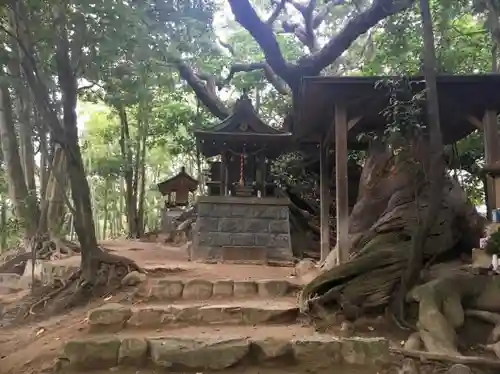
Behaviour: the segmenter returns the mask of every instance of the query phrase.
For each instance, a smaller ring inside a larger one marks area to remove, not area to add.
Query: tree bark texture
[[[121,128],[120,146],[123,159],[125,163],[124,177],[125,181],[125,202],[127,214],[128,230],[128,236],[133,237],[136,230],[136,202],[134,199],[134,171],[132,159],[132,152],[131,148],[129,124],[126,111],[123,107],[119,108],[119,113]]]
[[[400,284],[408,259],[415,227],[420,224],[420,212],[428,208],[431,199],[429,183],[420,178],[415,178],[409,159],[420,164],[429,165],[430,154],[425,144],[414,144],[410,151],[410,155],[403,157],[393,155],[378,143],[370,147],[360,183],[358,200],[351,213],[349,230],[352,257],[349,262],[333,267],[327,261],[324,265],[321,274],[305,287],[301,294],[301,306],[305,311],[312,310],[314,304],[325,305],[335,308],[347,309],[349,313],[355,310],[362,311],[386,307],[393,295],[395,288]],[[424,265],[436,258],[449,257],[459,257],[461,253],[479,245],[479,240],[483,232],[485,222],[468,200],[464,192],[452,178],[446,178],[442,188],[442,199],[436,214],[434,224],[430,228],[424,241],[423,256]]]
[[[58,38],[56,54],[56,63],[62,98],[64,139],[63,148],[65,152],[73,202],[75,211],[74,222],[75,231],[81,247],[81,268],[83,278],[93,284],[97,275],[98,263],[95,255],[100,252],[97,243],[95,228],[92,212],[90,189],[86,176],[80,147],[78,141],[77,117],[76,113],[77,95],[77,80],[71,66],[69,41],[65,15],[65,9],[56,8],[55,16],[58,32]]]
[[[140,172],[140,187],[138,199],[138,219],[137,236],[139,237],[143,236],[145,228],[145,206],[146,184],[146,145],[148,134],[149,129],[148,128],[149,123],[147,119],[147,114],[145,113],[144,120],[140,129],[141,133],[141,152],[137,156],[140,160],[139,170]]]
[[[7,226],[7,204],[5,200],[4,194],[0,194],[0,252],[7,250],[7,241],[8,237]]]
[[[428,239],[429,233],[440,209],[443,192],[443,184],[445,176],[445,169],[443,157],[444,148],[440,124],[438,96],[436,77],[436,70],[437,64],[435,52],[432,18],[429,6],[428,0],[420,0],[420,5],[423,33],[424,74],[426,85],[427,113],[430,143],[429,149],[431,156],[429,166],[423,165],[424,169],[430,172],[424,171],[424,178],[428,175],[429,185],[429,196],[428,207],[423,212],[421,223],[416,226],[412,239],[412,246],[408,261],[408,265],[402,279],[399,295],[398,313],[400,318],[404,318],[404,305],[406,294],[418,281],[423,265],[425,243]]]
[[[24,237],[28,240],[35,235],[37,228],[37,222],[36,220],[38,208],[36,198],[29,194],[25,181],[24,173],[22,168],[14,124],[12,109],[12,105],[8,87],[3,83],[0,87],[0,138],[4,161],[6,165],[10,199],[13,202],[16,216],[22,223],[24,230]]]

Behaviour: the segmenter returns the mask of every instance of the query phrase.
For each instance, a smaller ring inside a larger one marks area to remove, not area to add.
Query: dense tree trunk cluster
[[[71,212],[81,254],[81,278],[90,285],[108,280],[97,279],[101,263],[120,266],[124,262],[126,268],[137,268],[133,263],[105,253],[97,245],[89,187],[84,168],[78,136],[76,108],[78,91],[77,81],[78,77],[76,60],[81,53],[76,45],[69,40],[70,34],[67,5],[54,5],[52,14],[55,28],[56,41],[54,57],[60,96],[60,109],[55,104],[47,78],[34,53],[33,33],[26,23],[29,18],[26,6],[18,2],[10,5],[10,41],[16,54],[12,54],[8,70],[22,82],[12,92],[16,100],[11,100],[11,89],[6,80],[2,80],[0,91],[1,97],[0,136],[2,153],[7,172],[10,199],[14,204],[15,213],[24,231],[24,249],[32,252],[33,260],[38,255],[52,256],[55,252],[72,253],[72,249],[65,242],[62,232],[66,208]],[[38,194],[35,182],[34,139],[38,142],[42,156],[38,179],[40,183]],[[47,143],[46,133],[50,134],[50,150]],[[66,194],[69,186],[71,193],[71,201]],[[34,102],[35,106],[28,106],[29,102]]]

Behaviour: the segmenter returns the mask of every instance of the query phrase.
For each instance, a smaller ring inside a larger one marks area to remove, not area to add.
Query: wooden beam
[[[336,222],[338,258],[338,264],[343,263],[347,261],[349,257],[349,248],[348,231],[349,225],[348,221],[349,217],[348,198],[348,170],[347,166],[348,156],[347,141],[348,123],[346,109],[343,104],[339,103],[335,105],[335,144],[336,166]]]
[[[327,147],[328,142],[326,138],[319,144],[320,160],[320,237],[321,259],[321,263],[325,260],[330,252],[330,238],[329,215],[330,202],[329,179],[330,174],[328,168],[328,152],[327,154],[328,146]]]
[[[364,117],[362,116],[358,116],[348,121],[348,131],[349,131]]]
[[[475,116],[469,115],[471,116],[467,116],[467,119],[469,123],[470,123],[479,130],[483,131],[484,127],[482,122],[477,118]]]
[[[484,134],[485,156],[486,165],[490,165],[499,160],[499,140],[498,131],[497,112],[494,110],[487,110],[484,116],[483,121]]]
[[[500,147],[499,139],[497,114],[496,110],[487,110],[483,118],[485,162],[487,166],[490,166],[499,160]],[[486,177],[487,198],[486,205],[490,220],[492,210],[500,208],[496,203],[496,199],[495,186],[493,178],[489,176]]]

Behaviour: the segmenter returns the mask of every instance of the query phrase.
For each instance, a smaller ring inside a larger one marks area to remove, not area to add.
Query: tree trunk
[[[74,233],[75,235],[74,228],[74,216],[75,215],[71,214],[70,219],[70,232],[69,237],[70,235],[70,241],[73,241],[74,239]]]
[[[65,208],[65,200],[67,180],[67,164],[63,149],[57,144],[54,153],[52,165],[46,191],[45,197],[47,209],[47,228],[49,233],[52,238],[60,238],[64,220]]]
[[[420,212],[426,210],[432,198],[429,183],[419,176],[415,177],[414,170],[408,167],[408,158],[421,165],[429,165],[431,155],[425,142],[415,143],[410,147],[408,157],[403,158],[392,155],[387,148],[375,143],[370,147],[360,183],[358,201],[352,211],[349,221],[349,229],[352,257],[349,262],[333,267],[325,266],[322,273],[304,288],[301,294],[301,306],[303,310],[313,312],[316,306],[340,307],[346,314],[356,314],[366,311],[384,309],[392,299],[396,287],[400,284],[404,271],[407,267],[408,255],[412,245],[412,239],[416,226],[420,225]],[[464,252],[471,253],[471,249],[478,246],[484,227],[484,220],[476,211],[456,181],[447,177],[442,187],[442,199],[435,217],[435,221],[424,239],[423,263],[427,265],[431,261],[458,258]]]
[[[36,199],[31,195],[28,192],[20,159],[13,118],[12,113],[12,106],[8,87],[4,84],[0,84],[0,138],[3,157],[6,167],[10,198],[13,203],[16,216],[22,223],[24,229],[25,247],[28,240],[32,238],[35,234],[37,229],[37,222],[36,220],[38,208]]]
[[[424,172],[424,177],[429,174],[429,198],[427,210],[425,208],[422,222],[415,227],[415,232],[412,236],[412,246],[406,270],[403,276],[399,296],[398,314],[400,318],[404,318],[403,308],[407,292],[417,284],[423,264],[425,242],[441,206],[445,173],[443,154],[444,149],[440,124],[436,71],[437,63],[435,52],[432,18],[429,6],[428,0],[420,0],[420,5],[423,33],[424,74],[426,85],[426,95],[427,113],[430,143],[430,152],[431,156],[428,174]]]
[[[7,204],[5,200],[4,194],[0,194],[0,252],[7,250],[7,241],[8,237],[7,226]]]
[[[123,219],[124,205],[124,201],[125,191],[123,178],[120,178],[120,184],[119,188],[120,192],[119,200],[118,215],[117,214],[118,220],[118,224],[117,228],[120,233],[123,231]]]
[[[139,237],[143,236],[145,227],[145,218],[144,220],[145,212],[145,208],[146,178],[146,145],[148,134],[148,122],[146,118],[141,127],[141,142],[140,165],[140,183],[141,181],[138,203],[138,219],[137,236]]]
[[[47,134],[45,128],[39,124],[37,124],[39,135],[40,149],[47,150],[40,155],[40,171],[39,175],[40,179],[40,196],[44,197],[46,193],[46,189],[49,178],[48,163],[49,165],[49,154],[48,149]],[[41,120],[37,113],[34,121],[40,122]]]
[[[135,230],[133,233],[133,237],[139,238],[141,229],[140,226],[141,222],[141,218],[138,211],[139,203],[139,186],[140,176],[142,148],[142,144],[143,130],[145,125],[143,117],[144,115],[144,109],[142,103],[140,101],[137,117],[137,124],[138,126],[137,131],[135,153],[135,161],[133,169],[133,192],[132,203],[134,207],[135,211],[135,222],[134,226]]]
[[[28,193],[36,196],[35,173],[35,168],[33,142],[32,140],[33,130],[31,124],[31,109],[29,104],[31,100],[28,89],[22,84],[20,84],[15,91],[15,105],[18,121],[19,143],[19,149],[20,159],[23,169],[25,178],[25,182],[27,186]],[[20,55],[18,60],[12,60],[9,66],[10,73],[22,82],[22,77],[19,63]]]
[[[122,155],[125,165],[124,171],[125,187],[126,192],[125,195],[125,202],[127,214],[128,230],[128,236],[133,237],[136,231],[136,203],[134,199],[133,177],[134,178],[132,159],[132,154],[130,140],[130,134],[128,121],[126,112],[124,107],[119,107],[119,113],[121,128],[120,146]]]
[[[36,199],[35,168],[33,141],[33,130],[31,118],[32,110],[31,104],[32,100],[29,89],[25,84],[23,77],[21,63],[23,56],[19,46],[14,44],[14,54],[15,58],[10,61],[8,65],[11,74],[19,79],[20,84],[16,85],[15,92],[15,106],[18,120],[19,140],[19,151],[20,159],[24,174],[26,186],[31,199]],[[16,37],[24,44],[26,44],[26,35],[24,25],[18,23],[17,18],[13,12],[10,12],[10,21],[15,31]],[[40,212],[37,205],[34,211],[36,221],[38,221]]]
[[[109,212],[108,205],[108,198],[109,184],[108,179],[106,179],[105,184],[104,199],[103,204],[104,202],[104,216],[103,221],[102,240],[105,240],[107,236],[108,215],[108,210]]]
[[[97,244],[95,228],[92,212],[90,189],[85,173],[84,166],[78,139],[76,107],[77,101],[77,78],[71,67],[69,43],[65,9],[54,7],[55,18],[58,31],[58,40],[56,48],[56,63],[59,83],[61,91],[63,114],[63,126],[65,134],[65,142],[64,147],[66,158],[72,197],[75,211],[74,222],[75,231],[81,247],[81,263],[82,277],[91,284],[95,284],[97,275],[98,265],[97,255],[100,251]]]

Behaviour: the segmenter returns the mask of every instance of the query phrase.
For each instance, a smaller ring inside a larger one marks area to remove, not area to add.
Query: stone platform
[[[191,259],[195,261],[239,263],[258,263],[263,264],[269,261],[292,261],[292,256],[289,219],[289,199],[283,198],[233,197],[229,196],[201,196],[198,200],[198,218],[194,228],[191,255]]]

